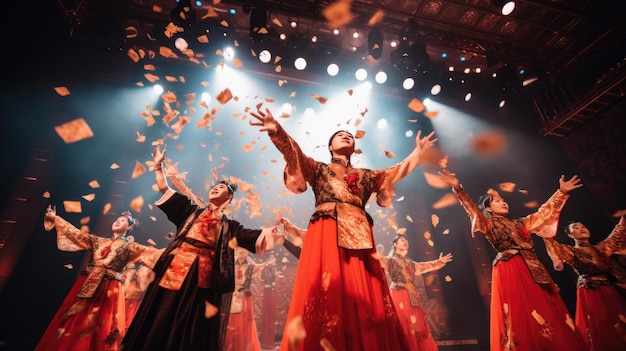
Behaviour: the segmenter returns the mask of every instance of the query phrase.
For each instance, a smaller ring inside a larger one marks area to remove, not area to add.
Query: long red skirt
[[[422,308],[411,305],[408,291],[403,289],[398,290],[390,290],[391,295],[402,326],[405,334],[409,335],[409,341],[411,344],[411,349],[423,351],[437,351],[438,348],[434,339],[431,334],[430,329],[428,325]]]
[[[559,294],[555,285],[544,286],[535,283],[526,264],[520,255],[516,255],[507,261],[499,261],[492,269],[492,289],[490,313],[490,337],[491,351],[505,350],[526,351],[541,351],[566,350],[571,351],[588,350],[582,336],[575,327],[574,321]]]
[[[577,290],[576,314],[575,319],[577,327],[592,351],[621,351],[626,350],[626,319],[621,319],[626,317],[626,302],[616,289],[610,286],[603,286],[596,288],[588,289],[581,286]]]
[[[86,275],[81,275],[76,281],[43,335],[34,351],[56,351],[60,350],[69,351],[73,350],[78,351],[116,351],[120,349],[120,343],[124,334],[126,325],[125,314],[125,304],[122,283],[116,280],[103,280],[92,298],[86,299],[76,297],[87,277]]]
[[[337,224],[334,219],[321,218],[309,225],[300,258],[289,311],[281,346],[281,351],[289,351],[290,330],[291,322],[301,316],[306,336],[297,350],[304,351],[323,350],[320,342],[329,343],[335,351],[387,351],[412,350],[400,325],[386,282],[385,274],[379,261],[373,256],[375,249],[367,250],[348,250],[337,247]]]
[[[258,332],[255,321],[253,304],[252,300],[252,296],[245,296],[243,299],[243,307],[241,313],[230,313],[228,323],[225,342],[223,351],[261,351]]]

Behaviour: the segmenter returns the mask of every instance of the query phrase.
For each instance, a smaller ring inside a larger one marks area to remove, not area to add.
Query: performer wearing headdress
[[[166,151],[157,145],[153,151],[156,184],[163,196],[155,203],[177,227],[176,236],[159,259],[155,267],[155,280],[149,287],[123,342],[124,351],[147,350],[222,350],[230,302],[230,294],[234,288],[234,249],[237,245],[257,254],[273,249],[272,229],[247,229],[234,219],[229,218],[223,212],[232,201],[237,186],[226,181],[219,182],[209,190],[209,205],[203,206],[193,201],[191,194],[184,194],[169,187],[162,167]]]
[[[138,261],[151,268],[162,251],[129,241],[127,233],[139,224],[128,211],[121,214],[112,224],[112,237],[102,237],[82,231],[56,214],[56,207],[48,206],[44,218],[44,226],[46,230],[57,229],[57,247],[63,251],[76,251],[87,250],[91,251],[89,262],[73,286],[36,347],[36,351],[76,350],[105,351],[118,350],[126,327],[123,268],[131,261]]]
[[[544,237],[551,237],[555,235],[560,213],[571,191],[582,186],[580,180],[576,175],[567,181],[561,176],[559,189],[534,213],[518,219],[508,219],[509,206],[497,192],[491,190],[480,198],[477,205],[469,197],[454,174],[444,169],[440,174],[442,180],[451,186],[470,219],[472,236],[475,232],[484,235],[497,252],[492,269],[490,317],[490,351],[505,350],[527,351],[548,350],[588,350],[585,343],[559,294],[558,288],[551,278],[547,270],[535,253],[531,233]]]

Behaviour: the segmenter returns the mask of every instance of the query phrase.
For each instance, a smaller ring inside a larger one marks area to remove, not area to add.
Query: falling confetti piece
[[[423,172],[427,184],[434,188],[440,189],[444,189],[449,187],[449,185],[443,181],[439,175],[427,172]]]
[[[410,215],[406,215],[406,218],[409,222],[414,223],[414,222],[411,216]]]
[[[526,195],[528,194],[528,190],[524,189],[519,189],[518,192]]]
[[[404,235],[406,233],[407,229],[408,228],[399,228],[395,231],[397,235]]]
[[[152,239],[148,239],[147,242],[152,245],[155,246],[158,244]]]
[[[132,179],[136,179],[142,175],[146,173],[146,168],[140,162],[136,161],[135,167],[132,173],[131,178]]]
[[[431,118],[436,118],[438,115],[438,111],[427,111],[426,113],[425,111],[423,115],[428,118],[433,119]]]
[[[115,163],[113,163],[112,165],[111,163],[110,169],[118,169],[121,167]]]
[[[404,201],[405,197],[403,196],[400,197],[395,200],[398,202]]]
[[[384,16],[384,12],[383,10],[379,10],[374,13],[374,14],[370,19],[368,22],[368,26],[374,26],[380,23],[381,23],[382,20]]]
[[[84,195],[81,197],[87,201],[91,201],[95,199],[96,195],[93,193],[85,195]]]
[[[507,146],[507,141],[506,137],[503,132],[495,131],[489,131],[487,132],[481,133],[474,136],[470,141],[469,146],[477,155],[485,157],[492,157],[501,154],[506,150]]]
[[[446,169],[448,164],[448,156],[444,156],[439,160],[438,165],[441,169]]]
[[[433,226],[434,227],[436,228],[439,223],[439,217],[435,214],[431,214],[431,222]]]
[[[499,184],[499,189],[505,192],[513,192],[516,186],[516,184],[511,182],[504,182]]]
[[[386,151],[384,152],[386,157],[391,158],[395,157],[395,154],[391,151]]]
[[[46,191],[42,194],[43,199],[44,198],[45,198],[49,199],[51,196],[50,192]]]
[[[105,215],[109,213],[111,209],[112,206],[111,203],[106,203],[103,208],[103,215]]]
[[[235,237],[228,241],[228,247],[234,250],[239,247],[238,246],[237,238]]]
[[[324,104],[326,103],[328,99],[325,97],[320,96],[317,94],[311,94],[311,98],[312,98],[318,101],[319,103]]]
[[[329,27],[334,29],[335,28],[341,28],[351,22],[354,16],[351,12],[351,0],[341,0],[331,4],[322,10],[322,14],[325,18]]]
[[[211,304],[207,301],[205,299],[205,318],[209,319],[217,315],[219,310],[217,307]]]
[[[57,94],[61,96],[65,96],[70,95],[70,90],[63,86],[59,87],[55,87],[54,89]]]
[[[442,233],[443,235],[447,235],[451,232],[450,231],[449,229],[445,229]]]
[[[142,196],[140,195],[135,198],[130,202],[129,207],[133,210],[138,213],[140,213],[144,204],[144,200]]]
[[[432,235],[430,232],[431,231],[425,231],[423,235],[424,239],[428,240],[431,239]]]
[[[447,193],[431,206],[434,209],[439,209],[451,206],[452,206],[459,203],[455,195],[451,193]]]
[[[524,203],[524,206],[527,208],[537,208],[539,206],[539,202],[537,201],[532,201]]]
[[[69,270],[73,270],[73,268],[74,268],[72,264],[65,264],[63,267]]]
[[[63,201],[65,212],[72,213],[82,213],[82,207],[80,201]]]
[[[80,223],[81,225],[85,225],[89,223],[90,221],[90,216],[86,216],[88,217],[84,217],[80,219]]]
[[[420,113],[423,111],[424,111],[425,107],[421,101],[417,99],[414,98],[409,102],[408,107],[415,112]]]
[[[61,138],[67,144],[76,142],[85,139],[93,137],[93,133],[86,121],[82,117],[54,127],[56,132]]]
[[[445,281],[447,282],[451,282],[452,280],[452,278],[448,275],[447,274],[444,278]]]
[[[226,103],[233,98],[232,92],[231,92],[229,88],[227,88],[223,90],[216,96],[216,100],[222,105]]]

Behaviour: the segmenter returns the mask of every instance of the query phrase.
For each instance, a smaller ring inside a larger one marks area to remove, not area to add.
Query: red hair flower
[[[344,176],[344,180],[347,182],[348,188],[351,194],[356,195],[358,192],[358,183],[357,185],[358,179],[358,174],[354,173],[350,173]]]

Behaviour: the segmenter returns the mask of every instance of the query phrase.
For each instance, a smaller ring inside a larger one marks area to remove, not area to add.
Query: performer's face
[[[222,183],[217,183],[209,192],[209,198],[210,202],[216,204],[216,205],[220,205],[224,203],[229,200],[232,196],[233,195],[229,194],[227,185],[226,185]]]
[[[504,216],[508,214],[509,212],[509,207],[502,197],[498,196],[494,196],[491,201],[491,202],[487,208],[486,206],[486,210],[492,213],[492,215],[500,216]]]
[[[130,226],[128,220],[129,219],[125,216],[119,216],[112,224],[112,230],[114,233],[123,234],[127,232]]]
[[[568,228],[569,232],[569,236],[576,240],[582,240],[589,239],[590,237],[590,233],[587,227],[583,224],[579,222],[569,223]]]
[[[249,254],[249,251],[245,249],[241,248],[237,248],[236,251],[236,256],[238,261],[241,262],[245,261]]]
[[[341,131],[334,135],[329,146],[329,150],[333,153],[337,153],[341,154],[350,155],[354,152],[354,138],[352,134],[345,131]]]

